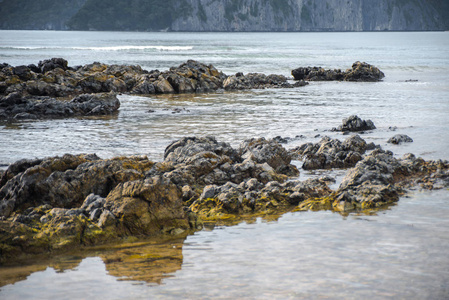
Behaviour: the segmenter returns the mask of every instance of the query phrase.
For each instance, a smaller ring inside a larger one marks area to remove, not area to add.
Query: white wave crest
[[[13,49],[22,50],[43,50],[47,49],[78,50],[106,51],[115,51],[138,50],[148,50],[171,51],[183,51],[192,50],[194,46],[141,46],[125,45],[123,46],[114,46],[92,47],[45,47],[47,46],[39,47],[30,47],[26,46],[22,47],[18,46],[19,47],[0,47],[0,49],[6,49],[15,50]]]
[[[72,49],[83,50],[108,51],[112,51],[133,50],[146,50],[151,49],[163,51],[180,51],[191,50],[194,48],[191,46],[137,46],[127,45],[125,46],[114,46],[92,47],[75,47]]]

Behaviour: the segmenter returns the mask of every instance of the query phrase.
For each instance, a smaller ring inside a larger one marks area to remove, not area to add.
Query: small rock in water
[[[370,120],[363,120],[356,115],[352,115],[341,122],[344,123],[336,128],[332,128],[331,132],[332,131],[340,131],[344,132],[349,131],[353,132],[369,130],[376,129],[376,127],[372,121]]]
[[[272,140],[281,144],[285,144],[289,142],[289,140],[290,140],[292,139],[288,137],[284,138],[280,136],[277,136],[272,139]]]
[[[387,142],[392,144],[396,144],[407,143],[413,142],[413,139],[406,135],[402,134],[398,134],[390,138]]]

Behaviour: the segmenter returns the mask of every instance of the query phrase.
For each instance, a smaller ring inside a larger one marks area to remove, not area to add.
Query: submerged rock
[[[370,120],[363,120],[356,115],[352,115],[352,116],[342,120],[342,125],[338,126],[337,128],[333,128],[332,131],[353,132],[361,131],[370,130],[376,129],[376,127],[372,121]]]
[[[336,69],[332,70],[328,69],[327,70],[320,67],[302,67],[292,70],[292,74],[295,80],[316,81],[369,81],[367,82],[379,81],[385,77],[384,73],[378,69],[378,68],[364,62],[357,61],[353,64],[351,69],[347,69],[346,71],[341,71],[340,69]]]

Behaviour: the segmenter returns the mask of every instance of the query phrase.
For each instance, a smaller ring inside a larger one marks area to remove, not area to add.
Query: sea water
[[[383,81],[374,83],[332,82],[312,82],[305,87],[180,95],[140,96],[120,95],[121,107],[117,116],[17,122],[0,125],[0,167],[5,168],[11,163],[22,158],[40,158],[68,153],[94,153],[104,158],[122,155],[143,154],[156,161],[161,161],[166,145],[180,137],[212,135],[237,147],[245,138],[286,136],[293,139],[284,147],[292,148],[306,142],[318,142],[324,135],[343,140],[346,136],[329,130],[341,124],[342,119],[354,114],[374,122],[378,129],[362,134],[363,138],[394,152],[397,158],[409,152],[427,159],[449,159],[449,32],[299,33],[145,33],[121,32],[0,31],[0,61],[15,65],[27,65],[54,57],[64,57],[72,67],[97,61],[109,64],[137,64],[148,70],[158,69],[163,71],[191,59],[210,64],[227,74],[256,72],[289,76],[292,69],[307,66],[347,69],[356,61],[364,61],[380,68],[386,75]],[[199,232],[176,244],[181,259],[176,268],[162,271],[158,280],[134,275],[142,266],[114,272],[103,252],[77,260],[74,266],[57,271],[50,262],[44,270],[32,267],[15,280],[0,282],[0,299],[19,299],[29,295],[42,299],[55,296],[63,298],[153,298],[313,298],[442,299],[448,296],[449,266],[447,251],[449,244],[449,191],[423,192],[415,190],[399,201],[398,205],[372,216],[349,215],[345,217],[329,212],[306,212],[290,213],[273,220],[259,219]],[[398,133],[410,135],[415,142],[399,145],[387,144],[387,139]],[[322,174],[302,171],[299,179]],[[150,259],[145,270],[158,269]],[[336,170],[329,173],[340,178],[345,172]],[[17,269],[3,269],[3,274],[18,273]],[[144,253],[154,253],[154,248],[145,249]],[[161,243],[168,249],[173,244]]]

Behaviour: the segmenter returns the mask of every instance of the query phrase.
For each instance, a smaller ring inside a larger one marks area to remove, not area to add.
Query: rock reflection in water
[[[148,283],[161,284],[163,279],[169,277],[174,276],[172,274],[181,269],[183,260],[182,249],[185,237],[168,241],[164,240],[155,240],[101,247],[72,255],[59,256],[49,260],[45,260],[38,262],[34,261],[31,263],[18,266],[0,267],[0,287],[14,284],[18,282],[27,280],[31,274],[44,271],[52,268],[56,273],[65,273],[69,271],[76,272],[87,258],[98,257],[103,261],[107,274],[116,277],[116,280],[139,281]]]
[[[161,284],[164,278],[173,276],[172,274],[181,268],[183,260],[182,249],[184,238],[166,243],[145,244],[138,246],[132,244],[128,247],[116,251],[112,253],[99,254],[106,266],[109,275],[115,276],[120,280],[125,280],[144,281],[148,283],[154,283]]]

